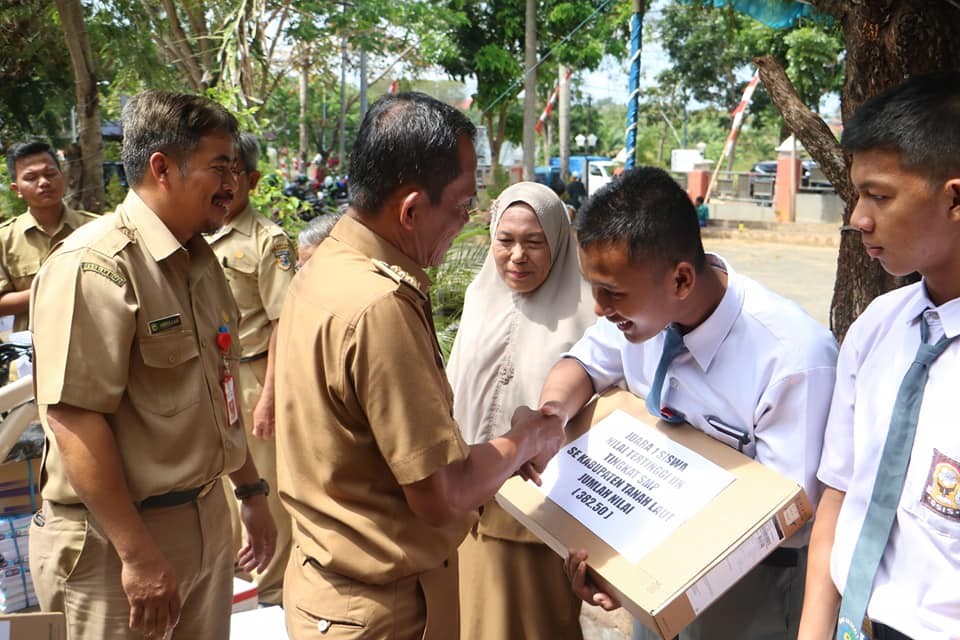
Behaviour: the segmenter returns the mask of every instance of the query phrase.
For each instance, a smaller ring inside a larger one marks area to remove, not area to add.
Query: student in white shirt
[[[893,276],[920,272],[923,280],[877,297],[848,330],[840,353],[837,378],[818,476],[826,486],[813,527],[800,639],[819,640],[833,637],[854,552],[871,498],[900,385],[918,350],[922,320],[929,326],[928,344],[960,335],[960,72],[915,78],[864,103],[845,127],[841,141],[845,151],[852,154],[851,179],[860,196],[849,223],[860,231],[865,250]],[[930,366],[901,493],[894,493],[895,517],[868,595],[866,617],[874,639],[946,640],[960,637],[960,498],[956,481],[960,475],[960,429],[957,424],[960,371],[960,340],[954,340]],[[854,639],[862,620],[841,623],[840,634]]]
[[[704,253],[696,211],[687,195],[666,172],[651,167],[632,170],[586,202],[576,219],[582,273],[592,287],[598,321],[549,373],[540,400],[568,421],[595,393],[621,382],[634,394],[648,395],[670,325],[681,331],[686,349],[669,364],[658,405],[664,414],[684,419],[698,429],[799,482],[815,503],[820,493],[815,477],[835,371],[836,344],[831,334],[795,304],[734,271],[720,256]],[[748,639],[794,637],[799,619],[805,560],[806,532],[800,533],[736,585],[682,634],[682,638]],[[585,552],[572,550],[567,564],[576,592],[587,602],[610,610],[620,605],[608,595],[597,591],[585,576]],[[635,637],[645,637],[646,630],[635,623]]]

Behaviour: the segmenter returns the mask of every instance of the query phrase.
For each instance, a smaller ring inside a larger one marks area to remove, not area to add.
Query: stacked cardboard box
[[[11,462],[0,464],[0,516],[11,516],[31,514],[39,508],[39,488],[40,460],[28,460],[16,462]]]
[[[30,573],[28,558],[28,542],[29,528],[32,516],[28,515],[0,517],[0,613],[8,613],[38,605]]]

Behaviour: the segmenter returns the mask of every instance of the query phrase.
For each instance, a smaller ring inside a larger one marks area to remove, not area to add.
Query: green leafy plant
[[[448,359],[455,338],[463,308],[466,290],[484,263],[489,245],[488,227],[475,217],[461,232],[454,241],[443,263],[439,266],[427,270],[432,281],[431,294],[435,327],[443,358]]]

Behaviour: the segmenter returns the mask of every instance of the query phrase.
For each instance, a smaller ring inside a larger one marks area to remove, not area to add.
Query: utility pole
[[[645,11],[645,0],[633,0],[633,12],[631,18],[630,57],[631,65],[629,75],[629,94],[627,106],[626,149],[626,157],[625,166],[627,170],[634,168],[636,161],[636,138],[638,122],[638,107],[640,62],[642,35],[642,23]]]
[[[570,91],[568,69],[565,64],[558,64],[559,89],[558,122],[559,127],[558,138],[560,154],[560,176],[565,184],[569,176],[570,138]]]
[[[339,133],[338,148],[338,173],[343,173],[346,152],[345,149],[345,129],[346,107],[345,87],[346,79],[346,63],[347,57],[346,53],[347,41],[344,34],[341,38],[341,67]]]
[[[368,94],[367,71],[367,53],[364,47],[361,45],[359,61],[360,89],[360,119],[362,119],[366,112],[368,107]]]
[[[535,124],[537,119],[536,108],[536,67],[537,61],[536,0],[526,0],[525,11],[524,100],[523,135],[523,179],[529,181],[534,180],[536,161],[536,137]]]
[[[301,45],[299,88],[299,155],[301,163],[302,172],[307,173],[306,168],[308,165],[308,138],[307,119],[308,97],[308,81],[309,77],[308,72],[310,62],[308,48],[306,45]]]

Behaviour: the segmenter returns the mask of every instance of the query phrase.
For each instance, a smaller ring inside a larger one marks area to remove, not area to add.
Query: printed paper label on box
[[[677,443],[621,410],[615,410],[556,455],[542,474],[542,492],[632,563],[636,563],[691,517],[702,509],[734,480],[734,476],[697,453]]]
[[[779,545],[780,537],[773,519],[765,524],[692,586],[687,590],[687,597],[696,615],[698,615],[769,554],[772,549]]]

